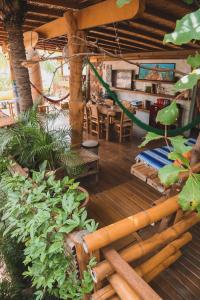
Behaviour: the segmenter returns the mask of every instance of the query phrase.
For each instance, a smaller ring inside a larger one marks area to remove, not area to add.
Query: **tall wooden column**
[[[69,87],[70,95],[69,108],[70,120],[70,124],[72,131],[72,147],[79,147],[82,141],[83,125],[83,114],[84,108],[82,88],[82,74],[83,60],[83,56],[79,56],[78,54],[83,53],[85,45],[81,40],[77,39],[77,37],[84,38],[84,32],[79,30],[78,29],[76,15],[73,11],[67,11],[64,15],[66,23],[66,28],[68,40],[68,51],[70,71],[70,89]]]
[[[37,89],[35,89],[32,85],[31,87],[31,91],[32,95],[33,103],[41,104],[43,100],[42,96],[41,95],[38,91],[42,92],[43,91],[42,78],[41,74],[40,63],[38,62],[33,64],[28,68],[29,73],[30,81]],[[32,60],[32,61],[36,60],[36,62],[39,58],[39,54],[38,56],[37,50],[35,50],[32,48],[28,48],[26,51],[26,55],[28,60]]]

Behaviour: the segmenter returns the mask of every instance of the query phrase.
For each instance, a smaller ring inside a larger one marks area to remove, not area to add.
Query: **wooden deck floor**
[[[101,168],[99,181],[96,185],[92,178],[84,182],[85,187],[90,191],[92,200],[89,207],[89,215],[98,221],[101,227],[112,223],[145,209],[149,208],[154,200],[159,198],[160,194],[140,180],[130,174],[130,168],[134,161],[134,157],[139,151],[137,147],[139,141],[136,137],[133,143],[120,144],[101,141],[100,152],[100,162]],[[192,228],[193,240],[188,246],[184,247],[183,251],[184,255],[171,267],[160,275],[152,282],[152,286],[164,300],[200,300],[200,234],[199,236],[200,224]],[[127,239],[120,242],[121,247],[133,241],[134,237],[130,235]]]

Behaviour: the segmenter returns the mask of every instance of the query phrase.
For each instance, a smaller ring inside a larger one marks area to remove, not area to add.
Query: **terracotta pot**
[[[86,197],[85,201],[82,203],[80,207],[83,208],[83,207],[87,207],[88,204],[90,199],[88,191],[82,187],[79,186],[77,189],[82,192],[85,193]]]

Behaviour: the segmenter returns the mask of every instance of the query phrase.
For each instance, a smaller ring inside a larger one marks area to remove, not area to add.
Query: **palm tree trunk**
[[[8,34],[8,40],[9,42],[11,59],[13,64],[13,69],[16,81],[17,89],[19,96],[19,102],[20,110],[21,112],[26,111],[30,108],[31,108],[33,104],[31,92],[31,88],[29,80],[29,76],[28,69],[22,66],[21,62],[27,59],[26,58],[24,43],[23,38],[22,26],[17,24],[10,24],[6,26],[6,30]]]

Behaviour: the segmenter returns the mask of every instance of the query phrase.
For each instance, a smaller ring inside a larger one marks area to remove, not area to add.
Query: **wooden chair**
[[[132,135],[133,131],[133,125],[131,120],[125,115],[123,111],[122,110],[120,121],[116,120],[114,124],[114,129],[115,133],[119,136],[119,142],[122,143],[125,138],[129,138],[131,140]]]
[[[106,120],[105,118],[101,118],[99,113],[98,106],[94,104],[93,104],[89,106],[90,110],[90,132],[93,133],[97,134],[97,135],[99,139],[102,135],[103,131],[105,131],[106,125]]]
[[[105,99],[104,101],[106,105],[113,106],[114,105],[114,101],[111,99]]]
[[[83,126],[84,130],[88,133],[90,132],[90,111],[88,106],[86,105],[85,104],[84,111],[84,121]]]

